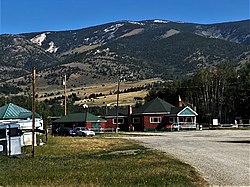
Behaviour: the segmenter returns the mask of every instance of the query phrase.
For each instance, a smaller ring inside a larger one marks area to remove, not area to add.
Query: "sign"
[[[213,119],[213,124],[214,126],[218,126],[218,119]]]

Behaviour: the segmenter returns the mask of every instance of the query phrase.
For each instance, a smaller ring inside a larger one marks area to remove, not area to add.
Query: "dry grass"
[[[116,148],[117,148],[120,146],[127,145],[120,139],[116,139],[118,140],[114,141],[111,139],[105,139],[105,141],[100,141],[100,139],[96,138],[97,139],[93,138],[71,137],[63,137],[65,138],[60,137],[56,137],[54,138],[53,138],[55,143],[58,145],[58,149],[62,150],[61,151],[59,154],[62,153],[68,152],[72,153],[83,152],[88,152],[92,151],[96,152],[106,150],[111,147]],[[58,152],[57,150],[53,150],[56,151],[58,155]]]
[[[26,157],[12,158],[0,157],[0,185],[7,186],[95,186],[119,186],[123,187],[132,186],[144,186],[148,187],[155,186],[189,186],[191,187],[206,186],[207,184],[195,171],[192,167],[164,154],[147,149],[131,141],[115,138],[98,137],[94,138],[64,137],[50,137],[48,144],[42,147],[36,147],[35,152],[35,158]],[[137,154],[124,154],[124,152],[130,152],[135,149]],[[115,152],[117,154],[111,154]]]
[[[98,106],[110,104],[111,106],[115,104],[116,104],[116,97],[118,97],[114,94],[110,95],[109,96],[110,92],[112,93],[117,90],[117,84],[116,82],[114,83],[104,83],[97,85],[86,86],[84,87],[73,88],[68,89],[68,95],[73,94],[71,93],[76,93],[78,97],[80,97],[82,100],[76,102],[75,104],[81,104],[85,103],[90,106]],[[120,105],[124,105],[135,104],[134,97],[140,97],[144,98],[146,96],[147,92],[146,90],[141,90],[143,91],[124,93],[120,93],[119,102]],[[151,84],[154,82],[160,81],[160,79],[148,79],[139,81],[131,82],[121,82],[120,86],[120,90],[122,91],[126,89],[142,86],[146,84]],[[40,91],[39,94],[42,95],[46,92],[47,94],[60,92],[60,95],[57,95],[48,97],[38,98],[41,101],[46,99],[50,99],[55,97],[60,96],[64,93],[62,89],[58,90],[48,91]],[[88,101],[84,100],[84,97],[88,96],[93,93],[97,94],[101,93],[105,95],[91,101]],[[73,65],[75,64],[70,64]]]
[[[74,104],[81,104],[85,103],[90,106],[103,106],[108,104],[108,105],[112,106],[116,106],[117,99],[117,95],[116,94],[114,95],[110,95],[99,97],[98,98],[91,101],[83,101],[85,100],[78,101]],[[135,103],[134,97],[140,97],[144,98],[146,96],[147,92],[146,90],[142,90],[144,91],[131,92],[127,93],[123,93],[119,94],[119,104],[120,106],[125,105],[134,105]]]
[[[127,37],[136,35],[142,32],[143,30],[144,32],[144,28],[139,28],[141,29],[135,29],[130,32],[127,33],[120,37]]]
[[[65,52],[61,54],[61,56],[68,55],[68,54],[81,53],[94,49],[100,46],[101,45],[92,45],[90,46],[83,46],[76,48],[73,49]]]

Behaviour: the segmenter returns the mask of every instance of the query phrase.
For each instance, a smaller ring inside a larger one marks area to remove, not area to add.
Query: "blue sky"
[[[249,19],[249,0],[0,0],[0,33],[12,33],[10,34],[40,31],[52,31],[78,29],[114,21],[125,20],[132,20],[136,21],[150,19],[161,19],[175,21],[179,21],[199,23],[216,23],[221,22],[236,21],[245,19]]]

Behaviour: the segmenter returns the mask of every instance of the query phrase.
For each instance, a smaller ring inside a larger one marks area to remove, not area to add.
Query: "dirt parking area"
[[[250,130],[212,130],[208,131],[195,131],[177,132],[155,133],[147,133],[151,136],[127,137],[141,142],[147,147],[159,150],[168,154],[170,154],[191,165],[197,169],[212,186],[250,186]]]

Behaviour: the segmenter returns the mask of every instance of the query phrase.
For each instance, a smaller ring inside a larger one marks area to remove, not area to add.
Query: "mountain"
[[[0,35],[0,66],[1,64],[0,73],[0,79],[5,80],[9,78],[16,77],[29,73],[33,68],[35,64],[38,69],[44,69],[44,68],[58,64],[60,60],[55,56],[48,53],[41,47],[34,44],[21,35]]]
[[[129,80],[143,79],[147,78],[158,77],[165,79],[179,78],[191,75],[199,69],[203,67],[213,67],[227,61],[239,68],[245,63],[249,63],[250,51],[250,20],[206,25],[189,23],[175,22],[164,20],[147,20],[143,21],[120,21],[77,30],[61,31],[50,31],[31,33],[27,33],[16,35],[0,35],[0,58],[1,72],[0,80],[6,80],[19,77],[30,73],[35,64],[39,72],[41,81],[45,87],[49,85],[59,86],[61,83],[61,75],[67,74],[70,87],[76,87],[97,82],[110,82],[116,80],[117,75],[119,74]],[[13,80],[11,82],[21,85],[27,84],[27,75],[26,78]]]
[[[200,34],[199,35],[211,38],[216,38],[226,40],[228,41],[246,45],[250,45],[250,24],[249,20],[245,20],[243,21],[227,23],[225,23],[206,25],[200,25],[196,26],[197,30],[196,29],[196,34]]]

